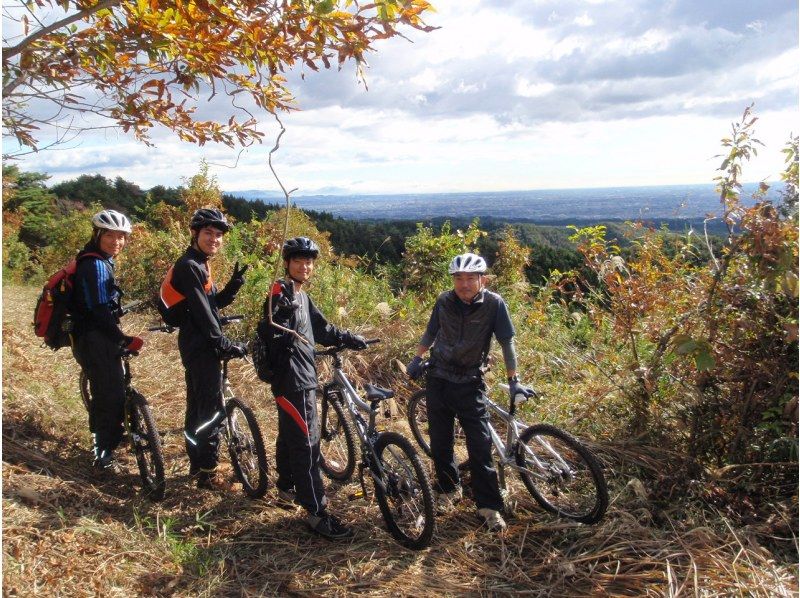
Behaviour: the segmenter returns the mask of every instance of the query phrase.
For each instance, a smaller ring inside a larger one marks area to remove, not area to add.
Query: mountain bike
[[[163,499],[166,490],[162,444],[149,404],[145,397],[132,386],[130,359],[139,353],[122,349],[120,353],[125,384],[124,425],[126,434],[129,440],[129,447],[135,457],[142,482],[142,489],[145,496],[150,499],[156,501]],[[88,376],[81,370],[80,381],[81,398],[89,414],[92,401]]]
[[[430,545],[434,530],[434,510],[433,493],[426,470],[415,448],[406,438],[396,432],[376,431],[376,416],[381,402],[394,396],[393,391],[368,384],[364,385],[364,399],[361,398],[344,372],[341,352],[346,348],[339,346],[316,352],[316,356],[327,356],[333,359],[333,380],[323,385],[319,418],[321,427],[320,444],[322,470],[329,478],[342,482],[349,481],[356,468],[355,445],[356,438],[360,441],[361,461],[358,465],[362,495],[368,498],[367,477],[372,480],[374,494],[389,532],[401,545],[414,550],[423,549]],[[369,414],[366,422],[360,411]],[[380,341],[376,339],[366,342],[372,344]]]
[[[506,422],[505,440],[501,438],[490,419],[489,430],[499,466],[498,471],[501,487],[507,489],[505,470],[510,469],[516,473],[536,502],[548,511],[562,517],[589,524],[598,522],[606,511],[609,500],[606,482],[599,462],[589,449],[569,433],[549,424],[528,425],[515,417],[517,406],[527,399],[519,393],[510,404],[508,412],[484,394],[484,400],[495,421]],[[426,390],[422,389],[410,398],[407,405],[407,419],[416,440],[425,453],[431,457],[427,423]],[[456,420],[456,442],[465,439]],[[508,392],[508,385],[500,383],[500,387]],[[466,468],[463,461],[458,469]]]
[[[229,380],[229,362],[233,357],[223,357],[221,367],[222,397],[226,418],[221,432],[227,447],[235,474],[241,484],[246,495],[251,498],[262,498],[268,489],[268,463],[263,439],[258,422],[250,406],[242,399],[236,396]],[[244,316],[235,315],[221,318],[219,323],[223,326],[243,320]],[[178,329],[168,325],[162,325],[149,328],[147,330],[171,333]]]
[[[133,387],[130,359],[139,353],[121,349],[120,354],[122,362],[125,391],[124,416],[123,423],[129,442],[129,447],[136,460],[142,484],[143,494],[148,498],[155,501],[163,499],[166,491],[165,472],[161,439],[148,402],[144,396]],[[83,369],[79,378],[80,394],[87,413],[91,413],[91,394],[89,380]],[[143,302],[137,301],[122,308],[122,316]]]

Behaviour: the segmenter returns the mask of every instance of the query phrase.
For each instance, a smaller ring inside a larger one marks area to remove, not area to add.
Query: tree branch
[[[56,30],[66,26],[91,15],[101,10],[110,8],[120,4],[122,0],[102,0],[97,4],[90,8],[77,12],[51,24],[33,33],[18,44],[12,47],[2,49],[2,61],[4,65],[12,58],[23,51],[33,43],[42,37]]]

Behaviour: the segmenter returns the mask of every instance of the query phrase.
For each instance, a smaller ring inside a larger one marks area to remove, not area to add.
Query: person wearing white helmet
[[[434,306],[425,332],[419,342],[416,356],[405,366],[408,374],[413,380],[427,373],[426,394],[431,450],[436,473],[437,507],[443,511],[462,498],[462,491],[459,472],[454,459],[454,422],[457,417],[466,437],[472,489],[479,516],[491,531],[502,532],[507,526],[501,514],[503,502],[492,458],[488,411],[483,399],[486,388],[483,378],[493,335],[501,346],[512,397],[518,393],[530,395],[533,391],[519,384],[514,343],[514,329],[506,303],[500,295],[485,289],[487,265],[482,257],[473,253],[464,253],[453,258],[447,271],[452,276],[454,288],[439,295]],[[427,369],[423,363],[423,355],[431,349]]]
[[[138,352],[142,347],[142,338],[125,335],[120,327],[120,304],[122,292],[115,282],[115,259],[124,248],[132,229],[130,220],[122,213],[109,209],[96,213],[92,219],[93,230],[91,239],[78,254],[72,297],[71,311],[73,315],[73,354],[88,377],[92,399],[89,416],[89,425],[93,440],[94,466],[102,471],[113,471],[117,469],[113,453],[123,436],[124,399],[124,383],[120,352],[121,348]]]

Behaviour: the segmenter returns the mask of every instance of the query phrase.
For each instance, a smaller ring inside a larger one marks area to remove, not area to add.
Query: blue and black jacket
[[[113,259],[101,251],[94,242],[89,242],[78,254],[78,261],[74,279],[71,309],[75,323],[74,334],[79,336],[90,330],[99,330],[115,343],[127,340],[119,325],[121,312],[120,307],[122,292],[116,284],[114,274],[115,264]],[[90,256],[80,259],[86,253],[95,253],[105,257],[101,258]]]

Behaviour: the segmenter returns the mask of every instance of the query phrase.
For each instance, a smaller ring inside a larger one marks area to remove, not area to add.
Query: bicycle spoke
[[[417,549],[423,548],[429,544],[433,533],[433,494],[424,468],[418,456],[406,439],[396,433],[383,433],[377,440],[375,447],[379,460],[380,480],[376,480],[376,498],[392,535],[407,547]]]

